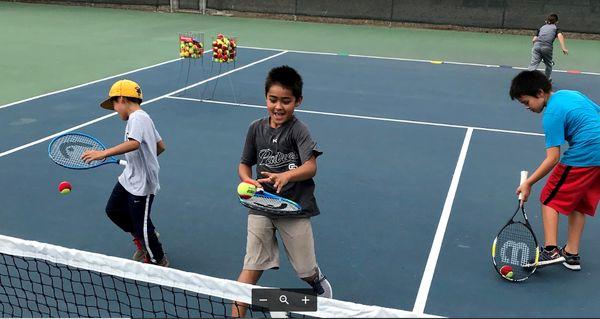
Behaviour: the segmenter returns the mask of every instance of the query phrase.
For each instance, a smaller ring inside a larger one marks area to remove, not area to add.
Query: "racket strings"
[[[265,196],[260,194],[254,194],[256,195],[249,199],[250,202],[256,205],[264,207],[264,208],[273,209],[284,211],[292,211],[296,209],[290,205],[286,202],[282,200]]]
[[[529,228],[521,223],[513,223],[504,228],[498,236],[496,246],[496,252],[495,257],[498,268],[509,265],[513,268],[513,278],[516,280],[526,278],[536,269],[530,266],[535,263],[538,249],[537,241]]]
[[[95,166],[103,161],[94,161],[86,164],[81,158],[83,153],[88,150],[101,150],[105,149],[103,145],[91,138],[83,135],[75,134],[69,134],[58,138],[52,144],[50,150],[50,155],[53,160],[60,165],[76,168],[85,168]]]

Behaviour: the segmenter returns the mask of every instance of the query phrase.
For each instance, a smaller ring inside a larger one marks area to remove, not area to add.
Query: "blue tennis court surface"
[[[0,163],[2,199],[0,234],[127,258],[135,249],[129,237],[107,219],[103,209],[122,167],[113,164],[86,171],[70,171],[53,164],[47,156],[47,146],[52,137],[68,130],[84,131],[110,145],[121,142],[125,122],[97,106],[117,78],[129,78],[141,84],[145,97],[144,109],[151,115],[168,148],[160,157],[162,189],[153,205],[153,219],[174,268],[222,278],[237,279],[245,254],[246,211],[236,199],[237,169],[248,124],[264,115],[264,77],[272,67],[287,64],[297,69],[304,78],[304,102],[295,115],[307,124],[324,155],[319,158],[316,195],[322,214],[313,219],[318,262],[334,287],[334,298],[440,316],[515,316],[520,317],[593,316],[600,313],[600,306],[593,297],[599,282],[600,259],[595,257],[595,244],[600,238],[596,218],[589,219],[581,247],[583,271],[574,273],[559,266],[541,270],[523,284],[513,284],[498,278],[491,264],[490,245],[497,232],[515,210],[519,171],[535,169],[545,154],[540,117],[508,98],[508,86],[517,69],[484,66],[298,52],[242,47],[236,65],[219,68],[208,61],[175,60],[138,71],[0,108]],[[554,74],[556,88],[580,90],[599,102],[600,77],[592,74]],[[259,285],[305,288],[284,257],[279,271],[266,271]],[[535,232],[542,238],[538,183],[527,206]],[[61,180],[71,181],[73,192],[67,196],[60,195],[56,188]]]

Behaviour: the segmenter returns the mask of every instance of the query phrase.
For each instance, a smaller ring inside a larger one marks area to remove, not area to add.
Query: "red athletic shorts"
[[[588,167],[575,167],[569,166],[559,163],[553,170],[547,181],[545,186],[542,191],[540,197],[542,204],[549,206],[561,213],[567,215],[574,211],[586,214],[593,217],[600,200],[600,166]]]

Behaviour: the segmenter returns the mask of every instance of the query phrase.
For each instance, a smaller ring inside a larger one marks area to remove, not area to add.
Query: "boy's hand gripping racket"
[[[525,280],[535,272],[538,263],[540,251],[537,240],[529,222],[525,211],[524,204],[521,204],[522,194],[520,194],[517,209],[511,218],[499,232],[493,242],[492,249],[492,259],[495,268],[502,278],[516,282]],[[521,180],[520,185],[524,183],[527,178],[528,171],[521,171]],[[517,221],[515,218],[520,210],[523,217],[523,221]]]
[[[107,149],[100,141],[93,137],[85,134],[73,132],[55,137],[50,143],[48,149],[49,157],[57,164],[66,168],[73,169],[88,169],[107,164],[114,164],[127,165],[126,161],[118,159],[114,157],[109,157],[100,161],[93,161],[89,163],[84,162],[81,157],[84,152],[90,150],[97,150],[101,151]]]

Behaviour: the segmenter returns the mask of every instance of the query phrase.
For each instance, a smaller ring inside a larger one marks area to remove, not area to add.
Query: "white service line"
[[[145,67],[123,73],[104,78],[90,82],[67,88],[55,91],[50,92],[29,98],[22,100],[3,105],[0,106],[0,109],[12,106],[17,104],[24,103],[29,101],[56,94],[76,89],[107,80],[126,75],[136,72],[141,71],[159,66],[177,61],[183,58],[174,59]]]
[[[393,60],[398,61],[413,62],[430,63],[435,60],[423,59],[416,59],[406,58],[390,57],[367,55],[349,54],[346,56],[353,57],[386,60]],[[311,54],[318,55],[340,55],[339,53],[308,51],[296,50],[284,49],[268,48],[245,46],[238,46],[241,48],[261,50],[279,51],[284,50],[291,53]],[[462,62],[439,60],[446,64],[460,65],[493,68],[500,68],[503,66],[497,65],[476,63]],[[599,76],[600,73],[595,72],[581,71],[580,74],[593,75]],[[527,70],[527,67],[519,67],[511,66],[511,68],[519,70]],[[569,70],[553,70],[554,72],[565,73],[569,73]]]
[[[216,79],[244,69],[263,62],[281,55],[287,53],[287,50],[279,53],[248,64],[239,68],[235,69],[229,71],[210,78],[171,92],[147,101],[143,102],[142,105],[146,105],[170,96],[171,95],[179,93],[188,89]],[[111,113],[95,119],[45,137],[43,138],[18,147],[9,150],[4,152],[0,153],[0,158],[10,154],[38,144],[51,139],[62,134],[90,125],[108,118],[117,114],[115,111]]]
[[[308,110],[304,109],[297,109],[293,112],[314,114],[332,116],[380,121],[400,123],[420,125],[466,129],[503,133],[536,136],[545,136],[541,133],[499,129],[482,127],[476,127],[441,123],[418,121],[397,119],[378,117],[356,115]],[[173,99],[216,104],[241,107],[258,108],[266,109],[265,106],[240,103],[198,99],[194,98],[176,97],[169,96],[168,98]]]
[[[454,200],[469,146],[473,130],[472,128],[468,128],[466,133],[455,169],[447,195],[440,218],[433,242],[430,251],[423,275],[412,312],[418,316],[424,313],[425,307],[432,281],[445,233],[449,220]]]
[[[246,46],[238,46],[241,48],[258,50],[269,51],[286,51],[292,53],[310,54],[317,55],[323,55],[336,56],[340,54],[328,52],[307,51],[297,50],[287,50],[272,48],[265,48]]]

